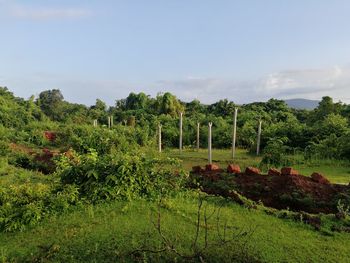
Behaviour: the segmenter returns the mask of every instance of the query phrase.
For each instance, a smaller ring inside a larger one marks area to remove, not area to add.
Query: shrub
[[[26,183],[28,184],[16,185],[11,185],[7,187],[0,187],[0,230],[8,232],[26,229],[27,226],[32,226],[36,224],[49,214],[61,213],[67,210],[71,206],[79,203],[77,187],[72,186],[68,186],[63,189],[57,189],[51,185],[47,184],[37,183],[38,184]]]
[[[65,126],[60,133],[57,134],[57,145],[64,145],[68,148],[72,148],[76,151],[80,153],[87,153],[91,148],[95,149],[98,154],[109,154],[113,150],[127,151],[133,149],[137,146],[137,140],[136,136],[135,129],[128,127],[116,126],[112,129],[95,128],[87,125],[83,126],[70,126]]]
[[[61,181],[66,185],[73,184],[79,187],[79,192],[81,196],[86,197],[94,202],[100,200],[124,199],[129,200],[142,197],[147,198],[153,198],[161,194],[166,194],[174,190],[179,188],[183,177],[182,173],[176,175],[174,170],[178,161],[174,159],[166,158],[163,159],[148,157],[139,152],[132,152],[128,154],[115,153],[107,155],[99,155],[96,151],[91,149],[89,153],[81,155],[74,153],[69,157],[62,155],[57,162],[57,172],[61,178]]]
[[[279,166],[290,165],[290,161],[287,157],[287,151],[288,147],[284,145],[284,144],[287,139],[285,138],[273,138],[268,141],[268,142],[263,152],[264,155],[260,164],[261,167],[267,166],[268,169],[271,166]]]

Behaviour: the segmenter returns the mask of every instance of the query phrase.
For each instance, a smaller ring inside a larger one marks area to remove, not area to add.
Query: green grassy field
[[[350,181],[350,163],[348,163],[337,161],[328,161],[324,160],[324,161],[304,163],[293,165],[294,168],[304,175],[309,176],[314,172],[318,172],[324,174],[331,182],[336,183],[348,184]],[[239,148],[236,152],[236,158],[232,161],[231,154],[231,150],[224,150],[214,149],[212,157],[214,163],[225,169],[228,164],[231,163],[239,164],[242,170],[249,166],[258,166],[262,158],[250,154],[245,150]],[[205,166],[208,162],[208,155],[207,150],[200,149],[200,151],[192,150],[184,150],[180,155],[179,150],[169,150],[164,153],[169,155],[169,156],[178,158],[182,160],[184,169],[191,170],[192,166],[200,165]],[[296,158],[301,159],[298,155]]]
[[[131,202],[117,201],[92,205],[81,205],[61,215],[49,216],[35,226],[28,228],[22,232],[0,233],[0,262],[160,262],[184,262],[183,258],[167,250],[161,253],[152,253],[145,250],[159,250],[163,248],[162,240],[154,225],[157,221],[157,201],[136,200]],[[329,231],[332,224],[338,222],[331,216],[321,218],[327,230],[317,231],[311,226],[300,222],[269,215],[260,209],[249,209],[218,197],[211,197],[202,207],[199,228],[198,248],[202,248],[205,243],[205,229],[208,229],[208,246],[202,254],[204,262],[349,262],[350,254],[350,234]],[[161,211],[161,225],[164,236],[168,239],[176,250],[182,254],[189,255],[193,253],[192,243],[196,235],[198,204],[197,194],[192,192],[180,192],[177,196],[163,200]],[[4,186],[14,184],[40,183],[47,184],[59,179],[39,173],[13,167],[0,159],[0,183]],[[348,183],[350,167],[343,163],[324,161],[320,164],[299,164],[294,167],[304,174],[308,175],[315,170],[323,173],[334,182]],[[189,170],[195,165],[205,165],[207,161],[207,153],[204,149],[198,152],[186,150],[180,155],[177,149],[161,153],[173,157],[181,158],[184,169]],[[236,161],[243,169],[247,166],[258,166],[260,158],[250,155],[245,150],[238,150]],[[213,161],[223,167],[232,162],[230,150],[214,150]],[[224,245],[213,246],[219,242],[218,228],[222,233],[225,227],[228,234],[243,234]],[[210,213],[216,211],[204,227],[204,211]],[[140,247],[145,251],[139,252]]]
[[[152,223],[156,218],[157,204],[153,202],[141,201],[116,202],[81,208],[72,213],[50,218],[38,226],[20,233],[0,233],[0,259],[4,262],[34,261],[39,262],[127,262],[136,260],[146,262],[182,261],[180,257],[170,252],[160,253],[142,253],[138,255],[130,255],[130,253],[140,248],[157,250],[161,248],[161,240]],[[313,230],[311,226],[267,215],[258,210],[250,210],[232,203],[225,202],[220,212],[220,224],[222,228],[226,221],[229,230],[234,229],[233,233],[248,231],[249,235],[242,237],[231,243],[217,247],[208,246],[204,253],[204,259],[208,262],[251,262],[255,260],[259,262],[348,262],[350,255],[350,235],[345,233],[337,233],[329,236]],[[170,239],[175,248],[182,253],[191,254],[190,248],[196,232],[197,202],[195,195],[167,199],[161,210],[161,225],[165,236]],[[218,237],[216,229],[217,221],[215,216],[208,221],[208,236],[209,244],[217,241]],[[218,197],[202,205],[209,213],[219,206],[216,202],[223,202]],[[199,240],[199,247],[204,245],[204,226],[201,220]]]

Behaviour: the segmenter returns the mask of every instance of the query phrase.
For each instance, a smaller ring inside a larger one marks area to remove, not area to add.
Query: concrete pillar
[[[162,151],[162,137],[161,132],[162,126],[160,123],[158,126],[158,150],[160,154]]]
[[[111,119],[108,115],[108,127],[110,130],[111,126]]]
[[[256,152],[258,156],[260,154],[260,150],[261,136],[262,126],[262,122],[260,119],[259,122],[258,132],[257,139],[257,152]]]
[[[232,158],[235,158],[236,140],[236,136],[237,126],[237,118],[238,108],[235,108],[233,120],[233,129],[232,146]]]
[[[179,131],[179,150],[181,154],[183,148],[183,144],[182,146],[183,143],[182,139],[183,135],[182,127],[183,125],[183,114],[184,113],[180,112],[180,116]]]
[[[212,124],[213,123],[209,122],[208,127],[208,160],[209,164],[212,164]]]
[[[197,126],[197,137],[196,141],[197,145],[197,151],[199,151],[200,143],[200,124],[198,121]]]

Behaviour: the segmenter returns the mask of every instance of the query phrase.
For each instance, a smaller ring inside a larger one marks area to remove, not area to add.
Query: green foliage
[[[205,148],[207,144],[207,122],[213,122],[213,148],[228,148],[231,143],[233,111],[237,106],[234,102],[224,99],[209,105],[202,104],[197,100],[187,103],[182,102],[169,92],[158,94],[156,98],[152,98],[144,93],[130,93],[128,97],[117,101],[115,107],[107,107],[106,103],[101,100],[97,99],[95,105],[89,107],[64,101],[62,93],[58,90],[44,90],[34,104],[34,96],[27,100],[17,98],[5,88],[0,89],[0,124],[6,127],[22,128],[15,131],[16,138],[32,144],[43,146],[47,143],[41,135],[42,129],[37,127],[29,128],[34,121],[38,120],[42,122],[47,115],[51,120],[58,121],[62,124],[87,124],[91,126],[92,120],[97,119],[100,126],[107,126],[107,116],[113,116],[116,129],[123,134],[132,135],[134,140],[141,145],[147,145],[151,140],[155,140],[157,124],[161,123],[163,127],[163,144],[165,148],[178,146],[179,127],[179,113],[184,111],[183,134],[183,146],[192,147],[196,144],[196,126],[198,121],[201,125],[200,136],[200,145]],[[338,155],[330,154],[334,158],[349,158],[350,147],[345,139],[349,131],[350,112],[349,106],[341,103],[334,103],[331,97],[324,97],[317,108],[311,111],[299,110],[292,110],[281,100],[271,99],[266,102],[257,102],[239,106],[237,134],[237,146],[248,149],[255,149],[258,119],[263,121],[263,128],[261,142],[261,150],[267,145],[269,138],[288,138],[284,145],[293,151],[302,151],[310,145],[321,144],[333,134],[337,135],[338,147],[342,148]],[[116,127],[119,122],[139,130],[133,134],[129,131],[125,132]],[[95,143],[90,143],[85,147],[83,142],[77,142],[86,152],[90,145],[98,147]]]
[[[53,120],[60,121],[64,119],[63,110],[64,104],[63,102],[64,98],[60,90],[58,89],[52,89],[54,90],[49,90],[41,92],[37,101],[37,103],[45,114]]]
[[[155,104],[158,110],[159,114],[168,114],[173,117],[178,116],[179,112],[183,112],[184,111],[184,107],[176,97],[172,94],[168,92],[167,92],[163,94],[158,94]]]
[[[76,151],[80,153],[87,153],[90,149],[94,149],[100,154],[107,154],[114,150],[119,150],[123,152],[136,147],[138,141],[142,144],[146,144],[148,143],[142,140],[147,140],[147,137],[143,137],[139,134],[139,130],[136,131],[127,127],[119,126],[121,125],[115,127],[111,130],[102,128],[95,128],[87,125],[83,126],[70,125],[64,127],[57,135],[57,143],[63,145],[64,145],[68,148],[72,148]]]
[[[267,166],[267,168],[271,168],[269,167],[274,166],[276,167],[290,165],[290,161],[287,157],[286,153],[288,148],[284,143],[288,140],[285,136],[284,138],[272,138],[268,141],[267,145],[264,150],[262,159],[260,165],[261,167]]]
[[[41,113],[39,108],[35,105],[31,99],[27,101],[21,98],[16,97],[6,88],[0,87],[0,125],[7,127],[11,127],[16,128],[21,127],[30,122],[36,120],[40,120],[43,118],[43,114]]]
[[[147,105],[148,106],[150,106],[151,100],[145,93],[142,92],[138,94],[132,93],[129,94],[125,101],[125,107],[122,109],[129,110],[139,110],[137,109],[146,110]]]
[[[61,178],[63,184],[73,184],[78,186],[81,196],[85,197],[94,202],[101,200],[125,199],[129,200],[142,197],[147,198],[154,198],[160,194],[164,195],[179,188],[183,178],[183,174],[174,174],[174,168],[177,163],[175,159],[171,159],[167,158],[163,159],[146,157],[145,155],[137,152],[121,154],[117,153],[106,155],[99,155],[95,150],[91,149],[88,153],[83,155],[75,154],[70,158],[63,155],[57,162],[57,173]]]
[[[71,205],[75,205],[79,202],[77,189],[73,186],[68,186],[62,190],[57,190],[49,184],[35,183],[26,184],[16,185],[10,185],[6,187],[0,187],[0,230],[3,231],[9,232],[26,229],[26,227],[35,225],[50,214],[61,213],[68,210]]]

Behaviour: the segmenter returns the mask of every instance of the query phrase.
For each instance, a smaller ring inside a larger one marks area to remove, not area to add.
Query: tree
[[[168,92],[167,92],[163,95],[159,94],[157,97],[156,103],[158,107],[158,110],[160,114],[168,114],[172,116],[173,117],[178,116],[179,112],[183,112],[185,108],[175,96]]]
[[[149,96],[142,92],[138,94],[132,93],[128,94],[130,95],[126,98],[125,105],[125,109],[128,110],[133,110],[146,109],[147,106],[149,102]]]
[[[95,109],[101,111],[106,111],[107,107],[106,103],[99,99],[96,99],[96,101],[95,105],[90,108]]]
[[[235,107],[236,107],[234,103],[231,101],[229,101],[226,99],[222,100],[221,100],[209,106],[209,111],[214,114],[221,116],[232,116],[234,112]]]
[[[313,123],[321,121],[327,116],[332,113],[336,114],[340,113],[341,109],[342,109],[342,105],[340,102],[336,103],[334,103],[332,98],[328,96],[324,96],[318,106],[311,115],[310,117],[311,117],[310,123]]]
[[[96,99],[96,104],[90,107],[89,115],[90,115],[92,119],[96,119],[100,122],[98,123],[106,123],[107,121],[107,107],[106,103],[99,99]]]
[[[348,128],[348,122],[346,118],[338,114],[331,113],[322,121],[320,129],[319,128],[317,132],[322,134],[324,136],[328,136],[332,134],[334,134],[338,137],[342,135],[344,135]]]
[[[37,103],[45,114],[53,120],[59,121],[64,119],[64,112],[63,110],[64,106],[63,100],[64,102],[64,97],[59,89],[52,89],[54,90],[49,90],[41,92],[37,101]]]

